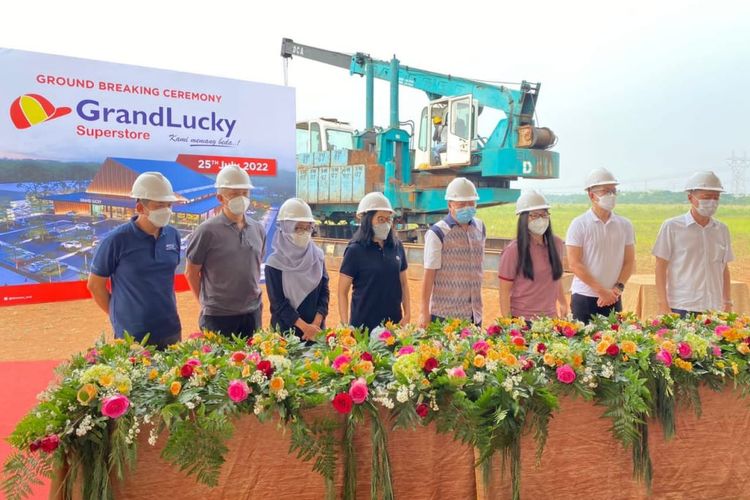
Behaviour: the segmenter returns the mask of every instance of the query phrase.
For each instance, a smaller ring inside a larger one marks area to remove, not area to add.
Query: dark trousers
[[[679,314],[680,318],[684,319],[687,315],[694,316],[702,313],[699,312],[691,311],[680,309],[676,309],[672,308],[671,311],[674,313]]]
[[[199,319],[199,325],[202,330],[220,334],[227,337],[231,337],[234,334],[240,337],[247,338],[253,335],[256,330],[261,328],[262,324],[262,306],[259,306],[256,310],[242,315],[221,316],[201,315]]]
[[[598,314],[608,316],[613,310],[617,312],[622,311],[622,303],[620,297],[615,304],[605,307],[600,307],[597,305],[598,297],[590,297],[578,294],[572,294],[571,299],[571,311],[574,318],[585,323],[589,323],[592,317]]]

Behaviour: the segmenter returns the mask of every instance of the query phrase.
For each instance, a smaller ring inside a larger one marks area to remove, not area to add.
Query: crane
[[[366,81],[365,112],[366,120],[365,129],[353,136],[353,149],[375,151],[377,164],[381,166],[383,190],[404,223],[429,224],[439,219],[448,207],[443,198],[444,187],[456,176],[469,177],[477,186],[480,196],[479,207],[516,201],[519,190],[510,188],[510,182],[520,177],[546,179],[559,178],[559,153],[550,150],[558,139],[550,129],[536,126],[534,117],[541,84],[523,81],[518,89],[429,71],[403,65],[395,56],[389,61],[378,60],[365,53],[346,54],[297,43],[286,37],[282,41],[281,56],[287,58],[300,57],[349,70],[350,74],[364,76]],[[425,91],[429,102],[423,109],[414,136],[403,128],[399,116],[399,86]],[[374,82],[376,78],[390,82],[390,120],[388,128],[379,128],[374,126]],[[319,200],[307,189],[313,210],[328,220],[344,220],[356,210],[345,200]],[[484,108],[498,109],[506,115],[496,123],[489,137],[479,137],[477,123]],[[378,175],[381,171],[369,169],[367,174]],[[414,150],[409,149],[413,139]],[[318,184],[318,191],[325,188]],[[300,183],[298,170],[298,192]]]

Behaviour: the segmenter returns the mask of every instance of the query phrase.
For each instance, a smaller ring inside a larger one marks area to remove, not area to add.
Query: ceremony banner
[[[182,236],[180,275],[183,271],[185,250],[195,226],[215,214],[219,205],[215,197],[214,176],[226,165],[235,164],[249,172],[253,185],[249,214],[266,225],[269,248],[277,209],[295,190],[294,90],[286,87],[0,48],[0,66],[4,72],[0,84],[0,107],[5,110],[0,118],[0,306],[83,298],[88,296],[85,284],[96,247],[111,230],[134,216],[135,201],[129,196],[132,183],[141,172],[159,171],[169,179],[180,202],[174,204],[172,224]],[[185,289],[185,279],[179,276],[177,289]]]

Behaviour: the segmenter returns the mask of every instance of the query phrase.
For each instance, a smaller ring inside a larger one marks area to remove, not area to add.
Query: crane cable
[[[285,57],[284,59],[283,57],[283,74],[284,86],[288,86],[288,64],[289,58]]]

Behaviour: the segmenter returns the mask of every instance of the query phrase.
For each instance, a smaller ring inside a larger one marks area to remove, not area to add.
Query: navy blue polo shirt
[[[352,278],[353,286],[350,315],[350,324],[356,327],[365,326],[371,330],[386,321],[399,322],[402,318],[401,302],[402,296],[400,273],[406,270],[408,266],[404,249],[400,242],[390,245],[386,244],[382,247],[373,241],[363,244],[352,240],[345,250],[340,272]]]
[[[137,227],[134,216],[129,222],[114,229],[100,244],[92,263],[91,272],[97,276],[111,278],[110,318],[117,338],[122,338],[125,332],[140,340],[150,332],[149,344],[163,341],[179,341],[181,325],[177,311],[174,284],[175,271],[180,259],[180,233],[170,225],[162,228],[157,239]]]

